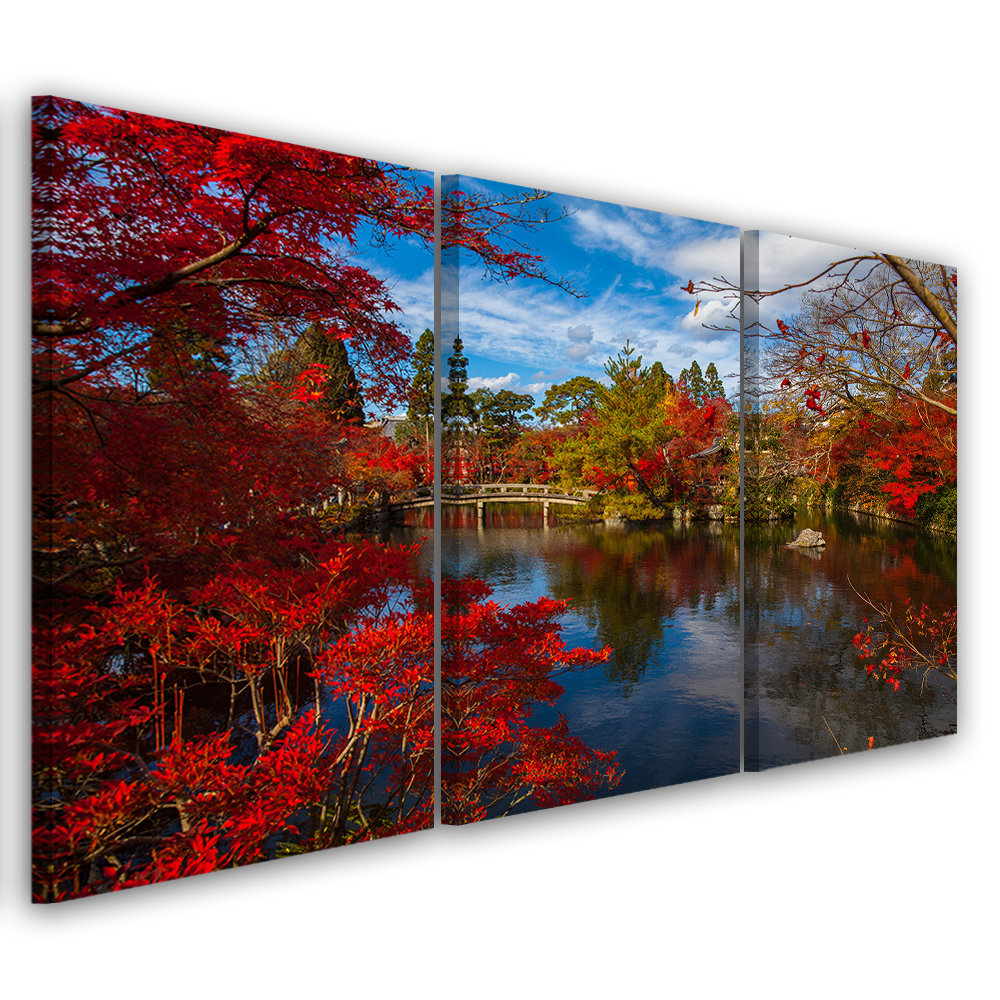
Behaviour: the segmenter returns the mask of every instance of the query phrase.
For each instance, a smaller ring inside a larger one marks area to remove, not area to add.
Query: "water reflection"
[[[740,654],[739,563],[738,527],[729,525],[704,524],[611,527],[551,522],[548,528],[539,509],[510,504],[487,509],[485,519],[478,521],[474,508],[444,507],[442,515],[444,573],[478,576],[492,585],[496,601],[510,605],[547,596],[569,600],[572,609],[563,618],[565,641],[572,646],[613,647],[611,659],[600,667],[559,679],[567,690],[554,708],[538,707],[532,721],[549,726],[561,712],[567,716],[570,731],[591,747],[616,751],[626,774],[616,792],[627,792],[732,772],[739,768]]]
[[[810,760],[867,748],[869,736],[881,747],[956,731],[955,683],[933,676],[927,689],[921,692],[919,678],[907,677],[898,693],[868,678],[860,668],[852,639],[870,612],[858,594],[901,609],[907,597],[939,614],[956,604],[956,542],[952,537],[919,532],[908,526],[851,513],[802,512],[794,524],[748,525],[746,535],[746,677],[748,704],[746,727],[746,768],[751,769]],[[804,526],[823,531],[827,548],[814,554],[784,547]],[[754,697],[759,695],[759,715],[754,708]]]

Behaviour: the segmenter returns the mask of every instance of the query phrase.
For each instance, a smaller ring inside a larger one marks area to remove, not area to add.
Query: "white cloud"
[[[759,248],[759,287],[765,291],[807,281],[814,277],[834,262],[852,257],[860,252],[856,249],[772,233],[761,232]],[[788,317],[800,311],[803,297],[809,289],[796,288],[762,300],[760,304],[760,321],[772,329],[778,317]],[[813,290],[820,290],[833,282],[825,277],[808,286]]]
[[[662,243],[654,238],[648,231],[644,232],[627,216],[595,207],[585,207],[580,209],[571,217],[581,230],[581,242],[613,250],[632,262],[643,267],[658,266],[662,253]]]
[[[519,375],[513,372],[510,372],[505,375],[493,377],[482,377],[476,376],[468,378],[468,391],[471,392],[481,388],[485,388],[497,391],[504,389],[512,389],[519,385],[520,380]]]
[[[594,336],[593,328],[590,324],[582,323],[567,329],[567,336],[572,343],[564,350],[564,356],[572,360],[581,360],[585,358],[591,353]]]
[[[721,237],[708,237],[692,239],[676,246],[665,254],[665,263],[669,272],[680,277],[682,286],[689,279],[697,282],[721,276],[738,285],[740,276],[740,238],[738,232]],[[684,294],[679,287],[670,290],[679,297]]]
[[[514,288],[510,286],[480,284],[462,288],[460,307],[461,334],[467,354],[486,357],[496,361],[525,365],[538,372],[530,381],[539,382],[543,376],[559,382],[587,359],[596,367],[619,351],[628,340],[637,347],[647,364],[658,359],[674,374],[695,355],[703,365],[714,359],[721,373],[739,371],[738,334],[706,330],[701,324],[706,317],[715,318],[703,300],[698,316],[686,324],[659,296],[635,296],[612,289],[594,299],[577,300],[549,287]],[[730,379],[729,388],[735,392],[735,383]]]
[[[711,331],[703,330],[703,326],[710,325],[720,326],[733,321],[728,315],[731,303],[718,299],[702,300],[696,316],[693,309],[682,318],[681,325],[683,329],[694,331],[696,336],[700,332],[710,335]]]
[[[833,245],[805,239],[771,233],[760,233],[760,282],[762,287],[771,288],[786,284],[801,282],[813,276],[832,262],[853,256],[857,253],[856,249]]]
[[[704,236],[701,222],[683,217],[625,208],[619,211],[597,207],[586,207],[578,210],[572,218],[582,231],[577,235],[582,244],[612,251],[640,267],[656,269],[674,277],[692,278],[697,281],[724,273],[734,281],[739,280],[739,230],[732,227],[722,236]],[[640,279],[632,284],[640,288],[644,279]]]

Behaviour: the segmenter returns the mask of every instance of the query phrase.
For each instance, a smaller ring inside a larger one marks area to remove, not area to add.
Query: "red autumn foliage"
[[[656,484],[657,492],[668,499],[689,498],[699,483],[716,483],[723,471],[725,457],[720,453],[712,456],[697,458],[693,457],[708,449],[724,435],[733,412],[732,408],[726,400],[719,398],[702,405],[694,402],[685,391],[667,399],[664,420],[670,431],[670,439],[660,449],[636,463],[648,482]]]
[[[480,580],[444,580],[442,633],[444,673],[442,699],[442,817],[447,824],[462,824],[505,814],[525,800],[542,808],[590,799],[601,787],[613,787],[621,778],[612,753],[591,749],[569,734],[564,716],[554,726],[542,728],[530,724],[530,712],[534,704],[552,705],[564,691],[555,679],[561,673],[584,669],[608,658],[609,650],[568,649],[560,640],[558,619],[567,603],[546,598],[516,607],[502,607],[489,600],[490,588]]]
[[[863,628],[852,639],[868,675],[898,691],[905,672],[920,672],[922,688],[932,670],[957,681],[957,611],[953,610],[937,615],[932,614],[927,605],[923,603],[918,610],[907,597],[902,620],[897,620],[890,604],[879,605],[867,600],[875,615],[875,622],[864,619]]]
[[[881,491],[889,495],[888,510],[905,516],[912,514],[921,495],[955,482],[957,474],[956,422],[953,417],[934,407],[909,399],[896,399],[887,405],[883,414],[858,417],[834,447],[834,459],[840,466],[852,462],[875,471],[888,480],[881,485]]]
[[[209,867],[230,866],[273,855],[278,834],[305,850],[427,825],[430,782],[432,623],[429,614],[408,610],[411,548],[330,541],[308,567],[280,569],[273,564],[239,564],[215,577],[186,603],[173,599],[151,578],[134,590],[118,585],[107,605],[91,608],[84,623],[60,628],[48,662],[40,656],[36,669],[36,762],[46,794],[39,804],[38,854],[51,867],[44,878],[50,899],[159,880],[159,851],[173,852],[197,833],[213,852]],[[345,644],[375,641],[385,651],[396,634],[404,634],[408,667],[399,662],[394,684],[384,683],[385,664],[352,659],[350,670],[337,671],[337,657]],[[386,721],[406,709],[407,726],[393,730]],[[360,792],[377,781],[381,797],[374,802]],[[345,698],[355,706],[346,719],[337,707]]]
[[[286,386],[247,376],[271,330],[317,330],[347,344],[366,405],[389,411],[408,389],[404,368],[412,350],[386,286],[351,259],[361,238],[433,240],[433,194],[416,176],[390,165],[47,97],[37,102],[35,119],[34,230],[36,650],[34,668],[34,893],[45,902],[132,886],[425,827],[433,816],[433,620],[412,548],[344,538],[310,511],[333,492],[384,495],[413,485],[424,457],[319,406],[325,364],[309,365]],[[537,259],[476,231],[486,205],[451,235],[489,267],[534,274]],[[524,730],[526,756],[559,742]]]
[[[630,444],[631,453],[623,467],[611,468],[602,460],[609,455],[617,457],[613,439],[622,427],[633,428],[637,426],[627,415],[617,427],[611,419],[603,423],[600,417],[591,413],[584,414],[576,431],[557,446],[557,456],[567,468],[574,456],[581,456],[580,475],[585,483],[600,490],[611,490],[656,497],[660,505],[670,501],[691,499],[699,487],[708,484],[710,492],[716,490],[726,459],[721,450],[708,456],[694,457],[718,444],[728,431],[733,410],[725,399],[715,399],[703,404],[695,403],[686,391],[669,393],[648,415],[642,435],[636,434]]]
[[[60,634],[55,661],[39,669],[34,696],[47,725],[36,733],[36,755],[50,798],[38,806],[52,815],[36,831],[36,850],[49,864],[44,880],[51,900],[87,894],[263,860],[276,852],[312,850],[422,828],[432,820],[433,740],[433,619],[426,591],[409,591],[406,548],[332,545],[315,566],[264,580],[253,567],[236,568],[212,581],[189,606],[172,601],[153,579],[135,591],[118,588],[113,601],[72,634]],[[453,666],[445,687],[445,817],[452,823],[471,822],[527,798],[543,807],[584,799],[619,779],[612,755],[589,749],[569,734],[564,721],[547,728],[529,724],[532,704],[552,704],[563,691],[554,677],[607,659],[607,651],[569,650],[559,641],[557,618],[565,604],[548,600],[507,610],[485,600],[489,589],[475,580],[462,582],[461,601],[445,619],[446,650]],[[220,704],[229,706],[224,730],[212,731]]]

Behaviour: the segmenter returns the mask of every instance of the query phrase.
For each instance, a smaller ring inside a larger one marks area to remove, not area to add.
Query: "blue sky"
[[[707,330],[707,325],[732,325],[726,314],[733,304],[719,296],[703,296],[695,317],[696,298],[681,290],[681,285],[720,276],[739,281],[739,228],[566,195],[552,194],[539,205],[564,218],[517,237],[545,258],[545,269],[555,278],[564,279],[586,295],[580,298],[537,279],[518,279],[505,283],[486,278],[472,255],[461,256],[460,330],[469,364],[470,388],[489,387],[533,394],[540,403],[548,386],[580,374],[602,379],[604,362],[630,341],[647,365],[659,360],[674,377],[696,358],[703,368],[714,361],[729,394],[737,392],[739,364],[738,333]],[[355,261],[386,282],[402,312],[394,317],[415,341],[425,327],[433,327],[433,257],[429,247],[406,241],[394,242],[387,250],[370,246],[367,233],[360,231]],[[522,190],[514,186],[462,176],[460,189],[478,193],[511,194]],[[446,376],[451,339],[444,347],[442,376]],[[420,181],[431,184],[432,174],[419,174]]]
[[[714,296],[702,297],[697,316],[693,315],[697,299],[683,291],[681,285],[720,276],[739,282],[739,228],[553,193],[545,202],[554,216],[566,212],[567,217],[520,237],[535,252],[544,256],[546,269],[553,277],[565,279],[587,296],[579,298],[539,280],[517,279],[506,284],[485,278],[472,256],[463,254],[460,264],[459,327],[469,364],[470,390],[484,386],[534,394],[539,403],[549,385],[579,375],[602,378],[604,362],[630,341],[647,365],[659,360],[674,377],[695,358],[703,368],[714,361],[730,395],[738,390],[739,334],[707,330],[706,324],[724,325],[731,303]],[[514,194],[516,187],[462,176],[459,180],[460,191]],[[450,343],[444,349],[446,375]]]
[[[833,262],[851,257],[868,251],[814,241],[788,235],[761,231],[759,238],[759,282],[762,289],[774,289],[806,281],[819,273]],[[760,307],[760,321],[766,328],[773,330],[777,318],[790,319],[800,311],[810,291],[824,288],[830,283],[830,279],[821,279],[805,288],[794,288],[762,300]]]
[[[354,254],[339,240],[337,250],[351,257],[351,262],[367,269],[374,276],[386,283],[391,297],[402,310],[390,317],[416,341],[425,328],[434,328],[434,298],[433,247],[416,238],[402,239],[387,239],[382,247],[373,242],[373,227],[366,223],[360,223],[356,235],[356,246]],[[393,169],[408,176],[417,187],[433,187],[434,176],[433,172],[410,169],[389,164]]]

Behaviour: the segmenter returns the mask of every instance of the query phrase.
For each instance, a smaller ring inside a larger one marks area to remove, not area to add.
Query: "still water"
[[[741,638],[739,526],[704,522],[609,527],[553,521],[548,528],[538,507],[496,504],[479,525],[473,508],[445,507],[442,513],[443,573],[477,576],[492,585],[497,602],[516,605],[546,595],[570,601],[562,620],[564,641],[571,646],[612,647],[611,660],[582,673],[559,678],[566,691],[554,707],[538,706],[532,720],[548,726],[564,713],[571,733],[595,749],[614,750],[625,773],[617,794],[735,772],[740,768]],[[745,542],[746,707],[745,768],[765,768],[867,749],[869,736],[877,747],[955,732],[957,711],[955,684],[934,674],[922,691],[919,677],[907,676],[898,693],[866,676],[851,640],[871,613],[858,593],[901,609],[906,597],[939,613],[956,604],[956,539],[852,513],[802,512],[791,522],[748,526]],[[821,530],[829,543],[824,551],[796,551],[783,546],[805,526]]]
[[[557,523],[546,529],[540,509],[531,506],[499,505],[487,509],[484,525],[478,526],[474,508],[443,508],[443,574],[480,577],[492,586],[497,603],[518,604],[545,596],[568,600],[571,608],[562,616],[563,639],[570,647],[613,648],[609,662],[558,679],[566,691],[553,707],[539,706],[531,719],[539,725],[552,725],[560,712],[567,717],[570,733],[595,749],[614,750],[625,775],[613,795],[729,773],[739,770],[740,668],[739,543],[738,526],[712,524],[611,527]]]
[[[869,737],[879,747],[956,732],[956,683],[933,672],[922,690],[919,676],[909,671],[898,692],[864,674],[852,640],[872,613],[859,596],[863,594],[880,604],[890,603],[901,620],[907,596],[917,607],[925,602],[937,615],[956,606],[956,538],[922,531],[906,525],[847,512],[800,511],[794,524],[749,525],[746,534],[746,678],[749,696],[759,690],[759,720],[749,706],[746,721],[746,768],[768,767],[867,749]],[[822,531],[828,544],[824,550],[790,550],[783,544],[806,526]]]

